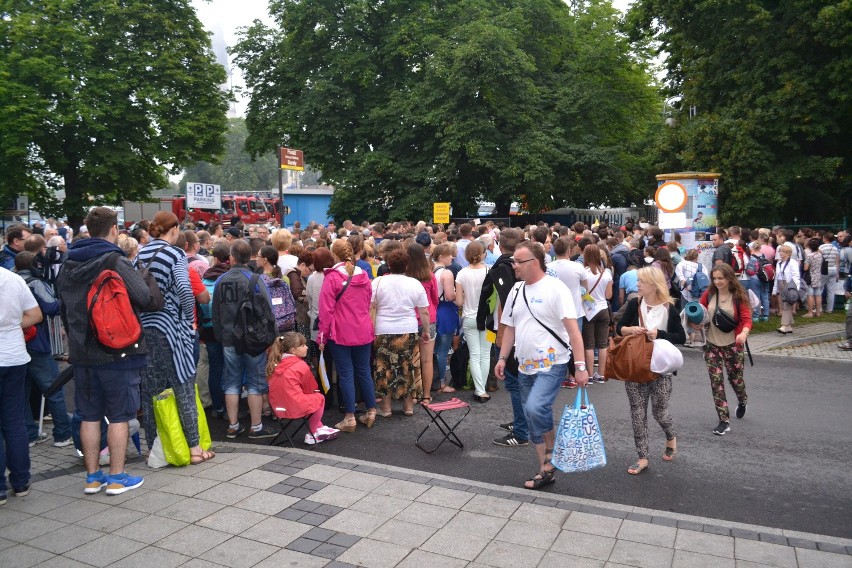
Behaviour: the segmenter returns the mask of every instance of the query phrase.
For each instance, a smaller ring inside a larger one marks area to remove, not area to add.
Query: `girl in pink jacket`
[[[325,397],[317,389],[317,384],[309,366],[303,361],[307,354],[307,343],[304,336],[295,332],[287,332],[278,337],[268,353],[267,374],[269,385],[269,401],[276,416],[285,419],[296,419],[310,415],[308,426],[310,433],[305,435],[304,444],[312,445],[336,438],[339,434],[339,430],[322,425],[322,416],[324,411]]]
[[[356,427],[355,413],[355,382],[357,381],[361,397],[368,411],[359,418],[366,427],[373,427],[376,414],[375,389],[370,362],[371,346],[375,337],[370,312],[372,293],[371,281],[366,272],[356,265],[352,247],[346,240],[338,239],[332,244],[331,251],[337,265],[325,270],[319,301],[319,320],[317,340],[321,350],[328,346],[337,371],[346,417],[334,427],[348,433],[354,432]]]

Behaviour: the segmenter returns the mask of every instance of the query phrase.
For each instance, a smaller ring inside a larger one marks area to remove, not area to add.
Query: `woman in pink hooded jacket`
[[[354,432],[356,427],[355,413],[355,380],[358,384],[361,396],[368,410],[359,420],[369,428],[374,424],[376,415],[375,392],[370,363],[371,346],[374,339],[374,331],[370,313],[372,291],[370,278],[362,269],[356,266],[352,247],[347,241],[340,239],[334,242],[331,248],[336,264],[325,271],[325,276],[319,297],[319,330],[317,341],[322,351],[328,345],[338,375],[340,388],[346,413],[343,421],[335,425],[336,429],[350,433]]]

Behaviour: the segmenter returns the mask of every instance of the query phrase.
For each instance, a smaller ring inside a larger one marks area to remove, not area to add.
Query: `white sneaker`
[[[55,441],[53,444],[54,447],[66,447],[72,444],[73,442],[73,438],[69,438],[65,440]]]
[[[325,439],[319,430],[313,435],[309,433],[306,433],[304,439],[304,444],[309,445],[313,445],[321,443],[326,440]]]

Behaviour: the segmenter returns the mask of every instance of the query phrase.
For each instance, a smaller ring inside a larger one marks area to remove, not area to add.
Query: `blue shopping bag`
[[[604,444],[593,404],[589,404],[587,388],[578,389],[577,397],[573,406],[566,405],[558,426],[551,463],[558,469],[564,472],[579,472],[605,466],[607,462]]]

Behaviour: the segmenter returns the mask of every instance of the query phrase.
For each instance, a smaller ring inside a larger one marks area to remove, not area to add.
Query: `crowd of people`
[[[473,401],[484,405],[501,383],[510,395],[512,416],[494,443],[508,448],[534,444],[537,471],[523,486],[536,490],[556,481],[550,455],[554,446],[553,403],[560,389],[606,382],[608,338],[639,334],[703,349],[719,423],[711,431],[720,436],[731,430],[724,374],[737,397],[736,418],[744,418],[748,401],[744,377],[744,348],[753,323],[781,315],[780,334],[793,333],[794,315],[815,319],[834,310],[842,281],[849,299],[852,250],[848,232],[729,227],[712,234],[713,251],[688,249],[655,226],[630,222],[621,227],[553,224],[513,228],[488,223],[439,225],[405,222],[294,226],[292,230],[233,222],[231,226],[192,227],[166,211],[125,231],[110,208],[94,207],[76,235],[60,224],[8,227],[0,260],[0,279],[7,298],[0,309],[1,466],[17,495],[26,494],[29,484],[29,447],[44,441],[29,403],[30,391],[45,393],[55,446],[79,445],[87,470],[84,492],[116,494],[141,486],[144,478],[126,473],[124,462],[130,423],[140,415],[149,449],[157,436],[153,397],[172,388],[192,465],[215,458],[215,452],[202,446],[195,389],[210,418],[227,420],[227,439],[276,437],[275,419],[309,418],[305,444],[324,443],[393,415],[396,400],[403,417],[413,416],[417,404],[431,404],[434,396],[470,388]],[[673,375],[665,373],[646,383],[625,382],[638,458],[626,471],[637,476],[649,467],[647,406],[665,434],[664,460],[671,461],[678,451],[669,405]],[[105,270],[117,273],[143,330],[139,339],[124,349],[105,349],[91,326],[90,287]],[[266,308],[275,331],[270,346],[254,351],[243,348],[246,297]],[[50,387],[59,374],[52,319],[62,321],[75,386],[74,413],[69,419],[63,392]],[[338,398],[343,418],[331,428],[322,424],[326,402]],[[691,301],[700,303],[708,317],[700,323],[687,320],[681,312]],[[323,396],[319,373],[328,372],[336,397]],[[847,315],[846,340],[839,348],[852,351],[852,319]],[[708,286],[698,287],[699,273],[707,274]]]

